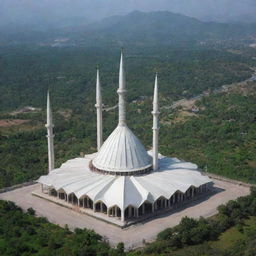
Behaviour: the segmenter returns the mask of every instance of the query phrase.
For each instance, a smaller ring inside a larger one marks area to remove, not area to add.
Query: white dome
[[[133,172],[143,170],[148,168],[152,166],[152,159],[146,151],[144,147],[138,139],[128,127],[126,125],[122,126],[117,126],[117,127],[103,144],[97,155],[92,162],[93,166],[100,170],[111,172]]]

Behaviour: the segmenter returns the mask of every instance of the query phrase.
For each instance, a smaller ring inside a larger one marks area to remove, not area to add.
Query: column
[[[124,222],[125,218],[124,214],[124,210],[121,210],[121,221]]]
[[[135,208],[136,219],[137,218],[139,218],[139,213],[138,208]]]
[[[145,212],[145,204],[143,202],[142,209],[142,213],[144,216]]]
[[[132,216],[132,209],[130,205],[128,208],[128,218],[131,218]]]

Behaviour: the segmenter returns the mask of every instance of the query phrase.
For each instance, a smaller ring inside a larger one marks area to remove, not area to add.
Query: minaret
[[[123,58],[123,51],[122,49],[120,62],[119,79],[119,88],[117,91],[117,92],[119,96],[119,106],[118,104],[119,110],[119,126],[125,126],[126,124],[126,110],[125,106],[126,104],[125,99],[125,95],[127,91],[126,92],[125,79],[124,67]]]
[[[152,113],[153,117],[153,128],[152,126],[153,134],[153,169],[154,171],[158,170],[158,142],[159,126],[158,117],[160,113],[159,111],[158,100],[158,78],[156,73],[155,80],[154,94],[153,101],[153,109]]]
[[[54,154],[54,150],[53,139],[54,137],[53,132],[53,128],[54,126],[52,120],[52,113],[51,108],[49,91],[48,90],[47,97],[47,123],[45,126],[47,129],[47,137],[46,135],[48,142],[48,168],[49,172],[53,170],[54,168],[54,161],[55,163]]]
[[[96,86],[96,102],[95,106],[97,110],[97,150],[99,151],[101,147],[103,142],[102,121],[102,102],[101,89],[99,73],[99,71],[97,68]]]

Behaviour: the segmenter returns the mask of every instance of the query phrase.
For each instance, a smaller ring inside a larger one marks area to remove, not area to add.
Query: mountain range
[[[21,27],[22,29],[15,27],[15,30],[8,29],[0,31],[3,39],[7,37],[11,40],[32,42],[34,41],[47,42],[51,42],[57,38],[63,37],[68,38],[71,45],[77,45],[82,44],[87,46],[104,45],[159,45],[168,45],[177,44],[185,42],[190,43],[206,40],[230,40],[247,39],[251,36],[256,34],[256,24],[234,23],[204,22],[191,17],[166,11],[150,12],[143,12],[135,11],[124,16],[113,16],[94,23],[89,23],[84,19],[80,18],[75,21],[70,20],[66,21],[66,25],[62,27],[49,29]]]

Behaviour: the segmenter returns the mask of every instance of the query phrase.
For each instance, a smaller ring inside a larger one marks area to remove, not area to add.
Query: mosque
[[[48,175],[41,176],[38,181],[41,186],[41,193],[47,195],[52,201],[78,208],[83,212],[109,222],[116,220],[122,223],[137,222],[174,209],[183,205],[190,200],[194,200],[211,190],[213,182],[199,171],[197,165],[174,158],[165,157],[158,152],[159,118],[158,80],[156,74],[153,101],[153,128],[152,150],[147,151],[140,141],[128,127],[126,121],[126,89],[123,52],[121,54],[119,77],[119,87],[117,91],[119,98],[119,121],[117,126],[103,144],[102,132],[103,128],[102,115],[102,101],[99,71],[97,69],[96,94],[97,124],[97,152],[83,157],[69,160],[56,169],[54,167],[53,123],[49,92],[47,96],[47,127],[49,171]]]

